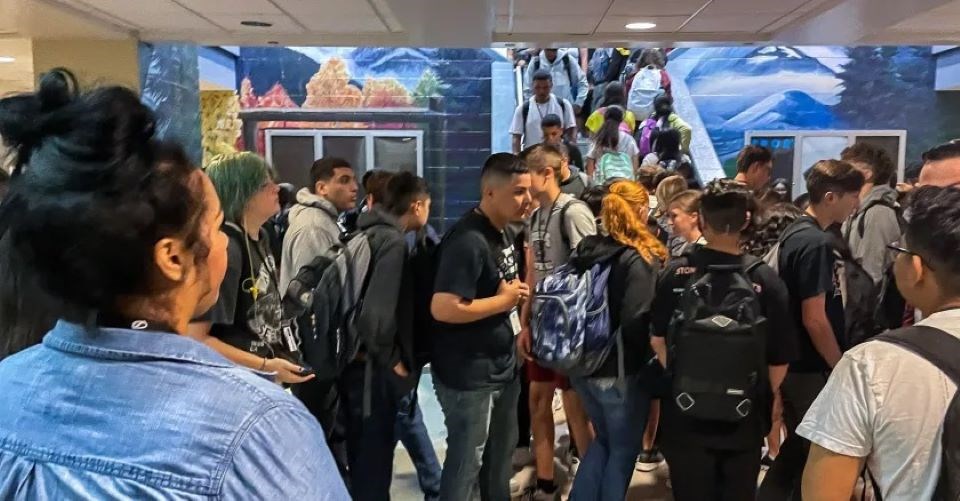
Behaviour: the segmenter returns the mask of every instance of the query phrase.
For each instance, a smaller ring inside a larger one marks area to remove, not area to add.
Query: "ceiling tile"
[[[785,14],[793,11],[808,3],[811,0],[714,0],[701,15],[715,15],[719,14],[738,15],[748,17],[757,14]]]
[[[729,32],[744,33],[758,33],[767,25],[779,18],[782,14],[753,14],[746,16],[741,14],[733,15],[708,15],[704,13],[695,18],[683,28],[682,33],[725,33]]]
[[[215,22],[229,31],[236,33],[245,33],[249,34],[258,33],[263,33],[266,38],[274,34],[279,34],[302,33],[305,31],[290,18],[285,15],[259,15],[254,19],[250,19],[249,15],[245,14],[211,14],[209,17]],[[246,20],[254,20],[272,23],[272,27],[250,27],[242,25],[241,22]]]
[[[312,31],[336,33],[375,32],[387,32],[387,28],[366,1],[356,1],[338,2],[334,0],[277,0],[278,5],[300,23]]]
[[[597,31],[601,33],[634,33],[641,37],[643,33],[666,33],[675,31],[689,16],[640,17],[626,16],[614,16],[608,15],[603,21]],[[648,22],[654,22],[657,26],[650,30],[637,31],[625,29],[626,24],[639,21]]]
[[[176,1],[192,10],[205,14],[214,14],[231,13],[249,15],[278,15],[283,13],[278,9],[268,0],[231,0],[228,2],[217,0],[176,0]]]
[[[573,34],[591,34],[596,25],[595,23],[587,22],[580,16],[515,16],[513,33],[554,34],[560,35]]]
[[[570,15],[587,16],[595,16],[596,20],[600,18],[606,9],[607,2],[597,1],[559,0],[514,0],[515,16],[520,15],[525,17],[545,15],[546,16],[566,16]]]
[[[608,16],[626,16],[639,18],[652,17],[689,16],[702,7],[708,0],[616,0],[608,13]],[[778,0],[765,0],[769,1],[780,1]]]

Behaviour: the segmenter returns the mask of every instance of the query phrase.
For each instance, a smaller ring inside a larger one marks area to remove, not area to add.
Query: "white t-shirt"
[[[886,501],[930,499],[934,493],[940,472],[942,427],[947,408],[957,389],[952,380],[929,362],[905,348],[886,342],[867,342],[846,352],[833,371],[826,386],[816,400],[797,429],[798,434],[832,452],[853,457],[866,457],[868,466]],[[932,315],[917,325],[939,329],[960,338],[960,310],[951,310]]]
[[[532,96],[529,100],[529,109],[526,124],[523,123],[523,105],[517,107],[510,128],[510,135],[523,135],[523,148],[541,143],[543,139],[541,124],[542,119],[548,115],[553,114],[560,116],[563,122],[563,130],[577,126],[572,103],[564,99],[565,103],[563,106],[555,95],[551,94],[549,102],[541,104],[537,103]]]
[[[627,154],[631,159],[639,156],[639,149],[636,142],[632,136],[624,131],[620,130],[617,148],[618,152]],[[587,154],[586,158],[597,160],[606,152],[604,148],[597,148],[596,144],[592,142],[590,149]]]

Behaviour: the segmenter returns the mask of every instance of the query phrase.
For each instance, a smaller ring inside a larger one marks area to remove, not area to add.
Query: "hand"
[[[501,281],[498,292],[498,296],[502,296],[509,299],[508,303],[509,303],[511,309],[519,305],[521,301],[529,297],[530,291],[529,286],[518,279],[515,279],[509,282]]]
[[[305,376],[299,375],[303,368],[282,358],[272,358],[266,360],[264,367],[264,371],[271,372],[276,374],[276,380],[281,383],[292,384],[299,384],[313,379],[316,375],[312,374]]]
[[[402,362],[398,362],[393,368],[393,372],[398,376],[402,378],[406,378],[410,375],[408,370],[405,367]]]
[[[582,107],[577,105],[573,105],[573,110],[574,108],[575,115],[580,115],[582,110]]]
[[[524,327],[517,337],[517,350],[521,357],[527,361],[533,362],[533,358],[530,354],[532,350],[532,335],[531,331],[528,327]]]

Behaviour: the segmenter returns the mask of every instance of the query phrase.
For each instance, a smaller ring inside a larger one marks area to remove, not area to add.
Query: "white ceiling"
[[[0,0],[0,37],[30,37],[51,38],[132,36],[148,40],[176,40],[225,45],[259,45],[274,41],[286,45],[412,45],[417,46],[556,45],[594,46],[644,42],[663,45],[785,42],[799,44],[901,43],[944,44],[960,43],[960,0],[711,0]],[[627,22],[656,22],[657,28],[639,33],[624,29]],[[240,22],[246,20],[272,22],[269,28],[245,27]]]

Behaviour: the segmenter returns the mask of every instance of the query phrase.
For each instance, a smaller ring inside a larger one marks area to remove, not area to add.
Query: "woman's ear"
[[[180,240],[172,238],[164,238],[157,242],[154,247],[154,264],[163,276],[168,280],[175,282],[180,282],[186,279],[187,271],[186,265],[187,259],[186,253],[183,244]]]

